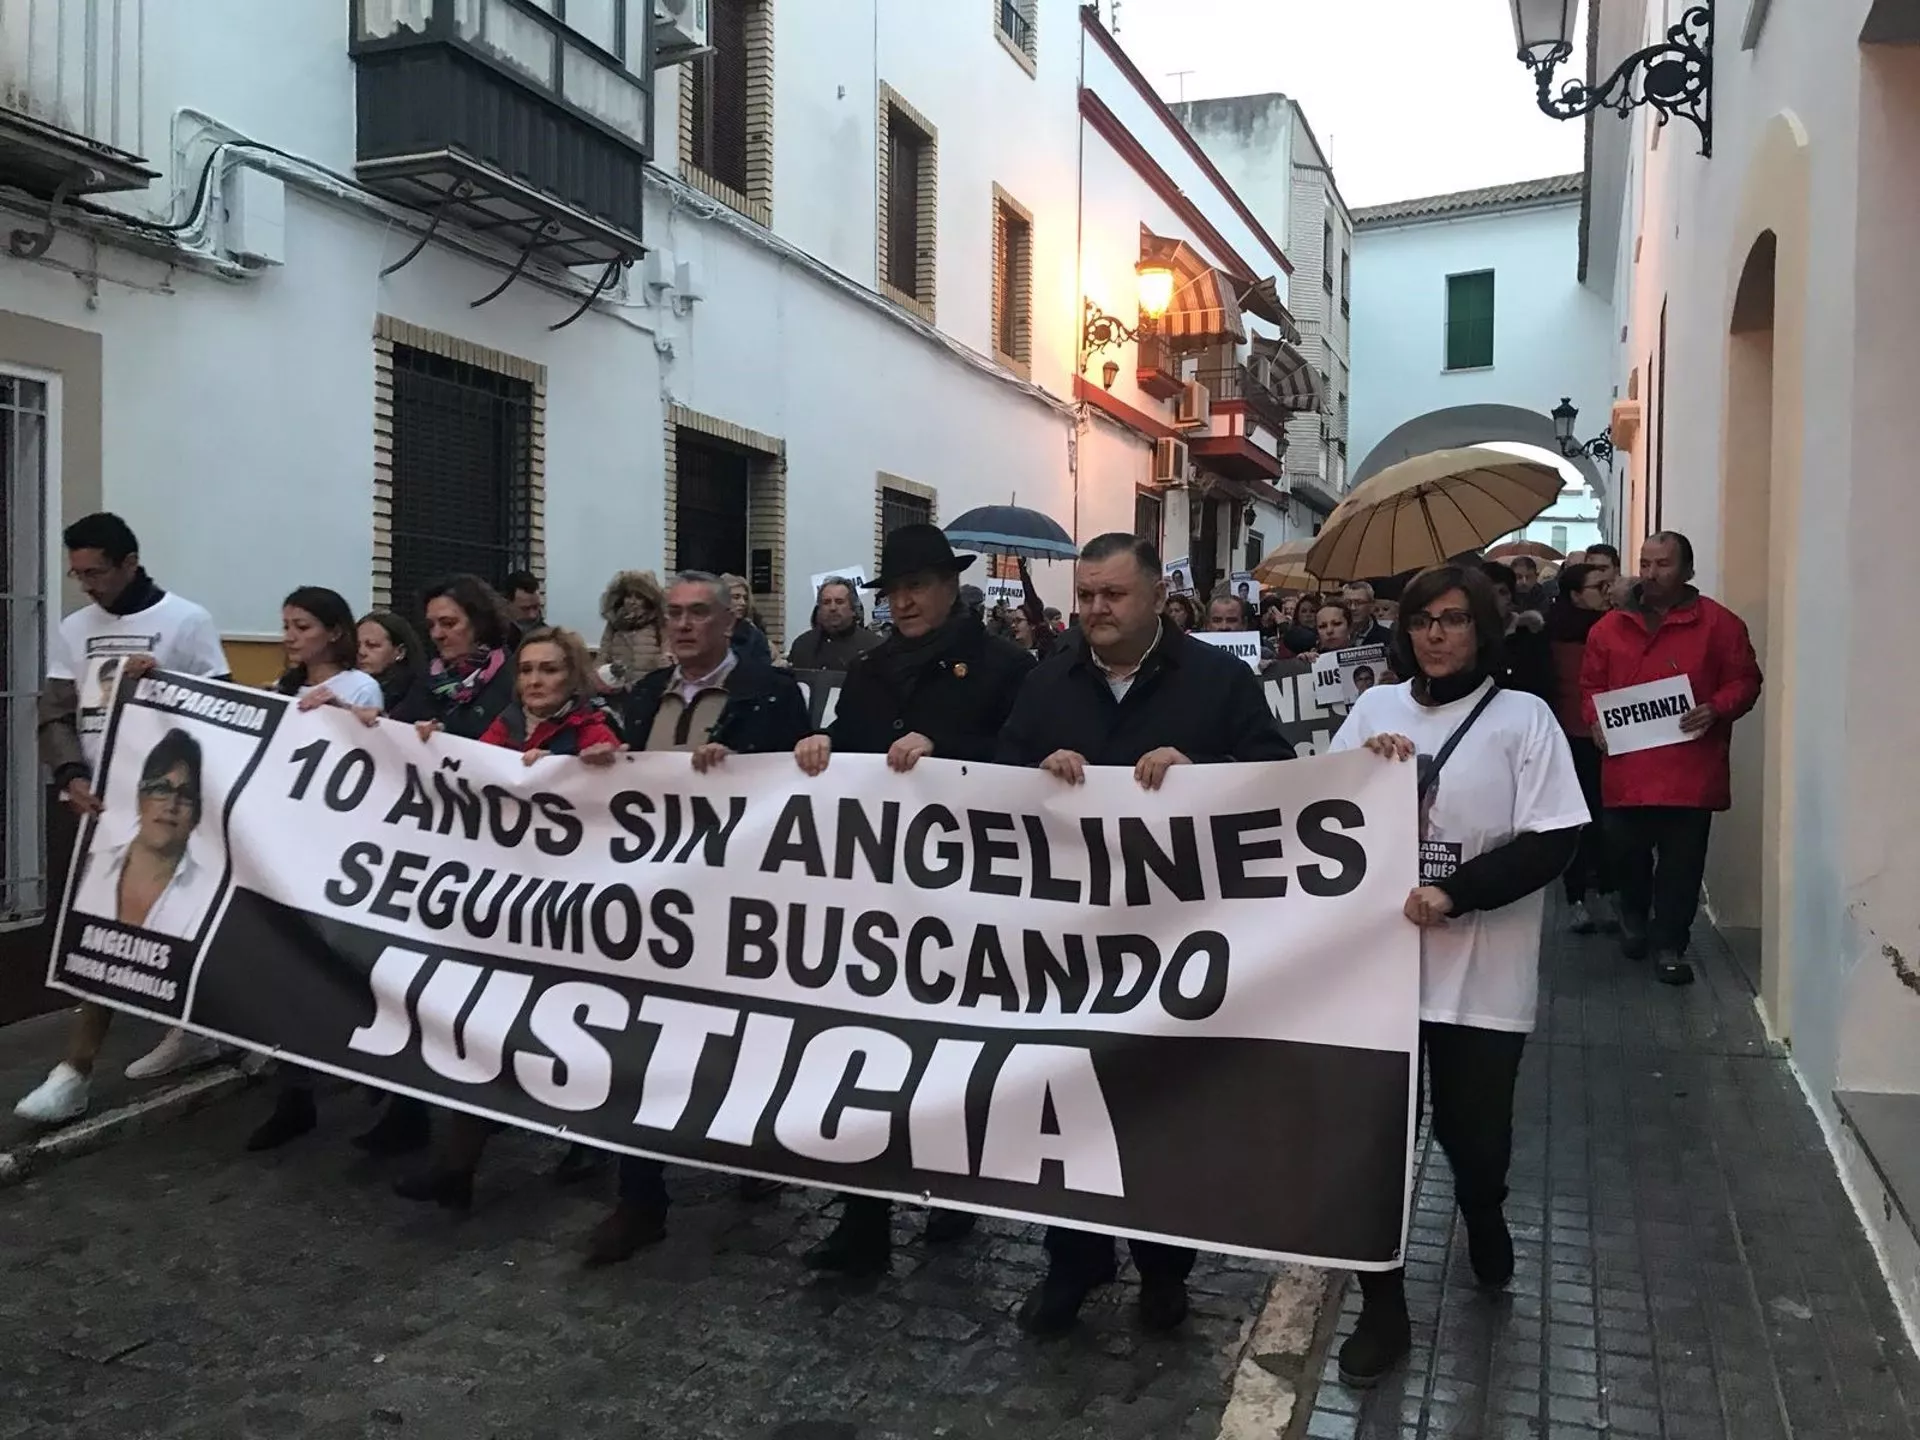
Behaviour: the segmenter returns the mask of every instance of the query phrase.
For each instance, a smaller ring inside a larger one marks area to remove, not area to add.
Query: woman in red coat
[[[581,757],[591,762],[625,748],[610,712],[598,698],[591,662],[583,640],[574,631],[546,626],[528,633],[516,651],[516,697],[479,737],[481,743],[517,750],[528,766],[547,756]],[[435,1202],[448,1209],[465,1210],[471,1207],[474,1174],[496,1123],[458,1111],[447,1119],[445,1146],[426,1171],[397,1181],[393,1190],[404,1198]],[[573,1144],[559,1163],[555,1178],[566,1184],[592,1173],[596,1152]],[[418,725],[423,738],[438,728],[437,722],[425,721]]]
[[[1757,704],[1763,681],[1747,628],[1733,612],[1705,597],[1693,585],[1693,551],[1686,536],[1664,531],[1643,543],[1639,580],[1624,605],[1593,626],[1581,671],[1582,715],[1599,747],[1606,749],[1595,696],[1684,674],[1690,683],[1695,706],[1680,721],[1689,741],[1604,758],[1601,781],[1610,855],[1617,866],[1623,951],[1633,960],[1654,954],[1657,980],[1670,985],[1690,984],[1694,973],[1683,957],[1699,901],[1713,813],[1731,808],[1730,747],[1732,725]]]

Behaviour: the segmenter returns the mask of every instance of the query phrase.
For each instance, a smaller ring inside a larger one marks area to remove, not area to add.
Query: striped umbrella
[[[1306,569],[1324,579],[1351,580],[1436,565],[1523,528],[1555,502],[1564,484],[1557,468],[1494,449],[1468,448],[1420,454],[1378,473],[1354,489],[1335,509],[1306,556]]]

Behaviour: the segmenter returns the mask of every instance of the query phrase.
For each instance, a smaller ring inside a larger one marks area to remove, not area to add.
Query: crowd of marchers
[[[1490,1289],[1509,1282],[1515,1259],[1503,1212],[1519,1058],[1535,1019],[1545,890],[1562,876],[1575,928],[1616,927],[1628,958],[1653,957],[1660,980],[1683,983],[1712,814],[1728,808],[1730,727],[1757,702],[1761,679],[1743,623],[1694,588],[1687,538],[1664,532],[1642,543],[1637,583],[1622,580],[1616,552],[1596,546],[1544,581],[1531,562],[1511,568],[1466,556],[1378,588],[1356,583],[1333,595],[1266,595],[1258,606],[1222,593],[1205,606],[1169,591],[1153,544],[1124,533],[1088,542],[1074,564],[1072,621],[1045,610],[1027,577],[1024,604],[988,610],[940,529],[912,524],[887,535],[876,580],[822,583],[810,626],[778,665],[739,576],[622,572],[605,590],[598,653],[573,631],[547,624],[536,578],[449,576],[418,597],[425,634],[396,612],[358,616],[335,590],[303,585],[282,606],[286,669],[273,688],[303,708],[345,706],[369,726],[393,723],[594,767],[629,749],[682,753],[703,774],[738,754],[788,753],[812,777],[844,754],[881,755],[896,773],[933,758],[1037,768],[1061,786],[1081,783],[1089,766],[1124,767],[1148,790],[1181,765],[1276,762],[1292,758],[1251,666],[1190,630],[1263,631],[1271,658],[1383,643],[1395,678],[1359,695],[1332,744],[1417,767],[1423,863],[1402,911],[1422,942],[1421,1033],[1433,1132],[1450,1160],[1476,1275]],[[119,517],[98,513],[65,530],[70,573],[90,602],[61,622],[40,710],[41,751],[62,799],[78,813],[100,811],[93,778],[116,689],[152,668],[229,679],[218,632],[206,609],[162,588],[143,568],[135,535]],[[83,880],[124,925],[151,926],[196,882],[186,840],[201,817],[201,757],[178,731],[141,761],[137,825],[122,845],[90,852]],[[401,1198],[465,1210],[493,1125],[396,1094],[355,1145],[379,1157],[429,1156],[392,1187]],[[1056,1225],[1046,1235],[1049,1268],[1019,1314],[1035,1335],[1068,1329],[1089,1293],[1116,1276],[1113,1239]],[[1682,673],[1698,702],[1682,719],[1690,744],[1607,755],[1594,697]],[[660,1161],[621,1157],[616,1203],[584,1242],[588,1264],[613,1264],[666,1237],[670,1193]],[[1397,1272],[1363,1276],[1364,1313],[1339,1358],[1349,1383],[1371,1384],[1407,1352],[1411,1327]],[[65,1057],[15,1111],[48,1126],[84,1115],[111,1012],[81,1005]],[[875,1276],[888,1270],[894,1230],[889,1202],[851,1194],[807,1263],[821,1270]],[[1185,1319],[1191,1250],[1135,1240],[1141,1324],[1167,1330]],[[248,1148],[276,1149],[315,1128],[318,1096],[308,1075],[287,1069]],[[212,1042],[177,1030],[127,1070],[142,1079],[213,1059]],[[815,730],[795,670],[845,672],[832,722]],[[924,1222],[928,1242],[963,1244],[975,1217],[937,1209]],[[571,1146],[555,1167],[562,1182],[593,1175],[603,1157]],[[885,630],[865,623],[863,590],[885,602]],[[748,1180],[741,1198],[766,1199],[780,1187]]]

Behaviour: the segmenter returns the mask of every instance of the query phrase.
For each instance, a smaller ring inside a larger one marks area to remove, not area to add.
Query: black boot
[[[891,1236],[890,1204],[865,1197],[848,1196],[844,1202],[842,1215],[834,1230],[805,1254],[804,1261],[810,1268],[857,1276],[881,1275],[890,1268]]]
[[[576,1184],[588,1179],[599,1172],[604,1152],[579,1144],[570,1144],[553,1171],[552,1177],[555,1184],[565,1186]]]
[[[351,1144],[375,1157],[392,1157],[424,1150],[430,1142],[431,1121],[429,1109],[424,1103],[409,1096],[391,1095],[381,1117],[371,1129],[353,1138]]]
[[[977,1226],[978,1216],[971,1212],[945,1209],[933,1209],[928,1215],[924,1230],[924,1238],[928,1244],[950,1243],[969,1236]]]
[[[1142,1277],[1138,1302],[1142,1327],[1151,1332],[1164,1332],[1173,1330],[1183,1322],[1189,1313],[1189,1298],[1184,1280],[1165,1277]]]
[[[415,1175],[396,1180],[392,1188],[395,1194],[404,1199],[433,1202],[445,1209],[463,1213],[470,1211],[472,1204],[474,1176],[472,1171],[433,1168]]]
[[[245,1145],[248,1152],[259,1152],[276,1148],[313,1130],[318,1122],[313,1092],[304,1086],[283,1086],[277,1096],[275,1107],[267,1119],[252,1132]]]
[[[1050,1337],[1064,1333],[1076,1324],[1079,1311],[1091,1290],[1114,1280],[1116,1271],[1110,1259],[1103,1269],[1090,1275],[1069,1274],[1052,1265],[1042,1281],[1029,1295],[1023,1304],[1018,1317],[1021,1328],[1029,1334],[1038,1337]]]
[[[1648,916],[1631,914],[1623,907],[1619,914],[1620,949],[1624,958],[1631,961],[1645,960],[1649,952]]]
[[[1366,1389],[1376,1385],[1411,1349],[1410,1322],[1406,1305],[1403,1272],[1397,1271],[1384,1274],[1362,1274],[1358,1276],[1363,1296],[1362,1311],[1355,1331],[1343,1344],[1337,1357],[1341,1382],[1352,1388]]]
[[[589,1267],[598,1267],[622,1262],[644,1247],[660,1242],[666,1234],[664,1209],[656,1206],[642,1206],[620,1201],[589,1235],[585,1264]]]
[[[1469,1259],[1478,1283],[1486,1289],[1502,1289],[1511,1281],[1515,1266],[1513,1242],[1501,1209],[1496,1206],[1463,1213],[1468,1242]]]
[[[1671,986],[1684,986],[1692,984],[1695,978],[1693,967],[1676,953],[1662,952],[1655,955],[1654,971],[1656,980],[1660,983]]]

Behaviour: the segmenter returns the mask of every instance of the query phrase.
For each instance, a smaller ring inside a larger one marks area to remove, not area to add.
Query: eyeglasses
[[[1469,611],[1454,609],[1436,615],[1423,611],[1401,616],[1401,622],[1410,633],[1423,634],[1433,627],[1438,626],[1443,634],[1455,636],[1464,634],[1474,629],[1474,619]]]
[[[190,783],[175,782],[162,778],[141,782],[138,787],[138,795],[143,799],[153,799],[190,804],[197,800],[197,792]]]

